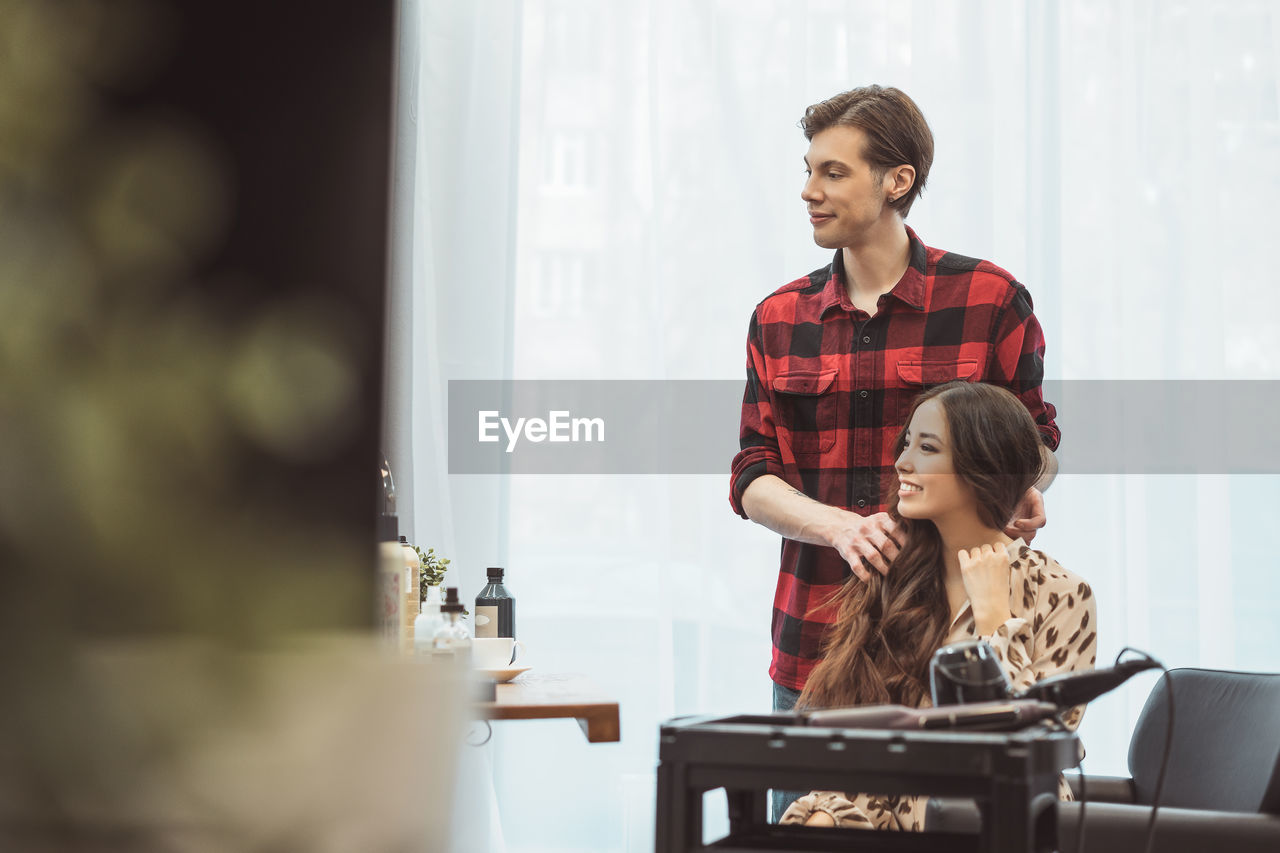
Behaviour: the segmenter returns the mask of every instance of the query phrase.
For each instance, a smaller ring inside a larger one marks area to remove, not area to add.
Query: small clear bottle
[[[441,607],[443,622],[434,633],[432,643],[433,656],[447,656],[464,663],[469,663],[471,647],[471,637],[462,619],[464,608],[458,599],[457,587],[448,587],[445,602]]]
[[[424,655],[428,656],[432,654],[434,634],[445,621],[442,614],[442,603],[439,585],[432,585],[427,587],[427,592],[421,607],[421,611],[414,621],[414,649],[415,655]]]
[[[475,599],[475,636],[480,637],[515,637],[514,624],[514,614],[515,600],[503,583],[504,569],[500,567],[488,567],[487,572],[487,583]]]

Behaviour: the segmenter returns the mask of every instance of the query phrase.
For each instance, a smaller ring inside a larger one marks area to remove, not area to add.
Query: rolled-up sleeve
[[[783,475],[783,468],[778,448],[777,431],[768,383],[763,343],[757,309],[752,315],[747,342],[747,378],[741,411],[740,430],[740,450],[733,460],[731,474],[730,503],[736,513],[746,519],[747,515],[742,506],[742,496],[752,481],[766,474]]]
[[[780,825],[803,825],[815,812],[824,812],[831,817],[835,826],[839,828],[851,828],[874,829],[882,828],[899,829],[893,813],[890,809],[882,827],[872,820],[857,799],[864,799],[860,797],[852,799],[842,792],[824,791],[814,791],[792,802],[779,820]]]
[[[1032,416],[1044,442],[1052,450],[1057,450],[1062,434],[1056,422],[1056,408],[1044,399],[1043,390],[1045,341],[1043,331],[1034,313],[1031,296],[1023,285],[1015,283],[1012,299],[1000,316],[993,334],[993,345],[987,371],[987,381],[1004,385],[1017,395]]]

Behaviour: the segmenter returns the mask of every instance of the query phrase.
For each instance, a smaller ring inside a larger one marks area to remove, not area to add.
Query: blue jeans
[[[808,791],[790,791],[771,789],[770,796],[770,823],[777,823],[789,804],[800,797],[808,793]],[[799,696],[799,692],[775,683],[773,685],[773,711],[789,711],[793,709]]]

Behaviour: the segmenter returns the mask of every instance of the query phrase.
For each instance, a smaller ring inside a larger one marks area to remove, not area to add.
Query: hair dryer
[[[930,668],[930,687],[934,706],[1008,699],[1027,699],[1050,703],[1062,709],[1086,703],[1121,685],[1138,672],[1161,667],[1160,663],[1149,657],[1120,662],[1111,667],[1056,675],[1044,679],[1017,693],[1013,692],[1002,665],[988,641],[977,639],[963,641],[943,647],[934,654]]]

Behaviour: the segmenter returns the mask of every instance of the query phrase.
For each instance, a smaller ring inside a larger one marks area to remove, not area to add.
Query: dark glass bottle
[[[503,584],[504,568],[490,566],[487,570],[488,583],[477,596],[475,601],[476,609],[474,620],[474,637],[515,637],[514,624],[514,612],[515,600]]]

